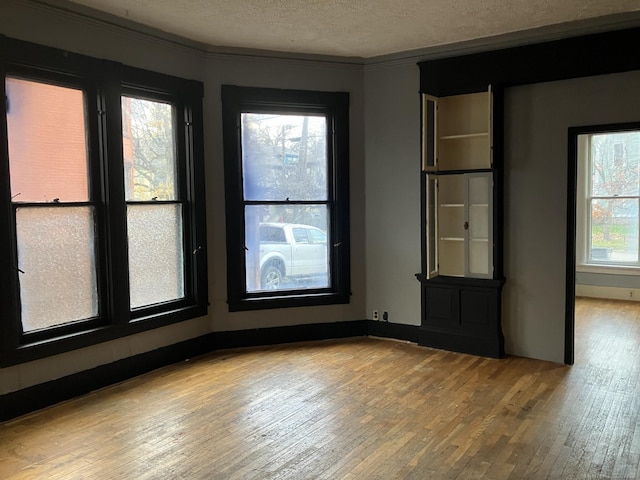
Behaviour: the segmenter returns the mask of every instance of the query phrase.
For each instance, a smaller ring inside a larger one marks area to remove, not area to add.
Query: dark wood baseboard
[[[418,343],[418,337],[419,327],[417,326],[393,323],[378,321],[368,321],[368,335],[371,336],[401,340]]]
[[[477,336],[471,336],[446,332],[442,332],[419,328],[418,337],[418,344],[422,346],[426,346],[434,348],[459,352],[475,355],[496,358],[504,358],[504,346],[498,335],[494,338],[485,338]]]
[[[191,358],[210,351],[211,335],[207,335],[113,362],[40,384],[32,386],[0,396],[0,421],[5,421],[90,392],[143,374],[153,370]]]
[[[196,338],[103,365],[58,379],[29,387],[0,396],[0,421],[5,421],[137,376],[153,370],[213,351],[223,349],[269,345],[294,342],[365,336],[369,335],[417,342],[417,327],[390,323],[363,320],[359,321],[327,323],[224,332],[215,332]]]
[[[295,342],[320,340],[338,338],[343,338],[367,335],[367,320],[358,321],[327,323],[302,325],[222,332],[215,332],[211,334],[213,340],[210,350],[270,345]]]

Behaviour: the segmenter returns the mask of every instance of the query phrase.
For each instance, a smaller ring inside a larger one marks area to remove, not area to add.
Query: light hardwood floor
[[[484,479],[640,479],[640,304],[582,299],[577,304],[576,363],[573,367],[514,357],[496,360],[439,351],[394,341],[360,338],[214,353],[164,369],[0,425],[0,478],[5,479]]]

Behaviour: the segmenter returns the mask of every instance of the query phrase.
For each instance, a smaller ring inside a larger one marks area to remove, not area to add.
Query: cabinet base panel
[[[420,329],[418,333],[418,345],[469,354],[494,358],[504,358],[504,340],[501,338],[483,338],[475,336],[474,337],[449,333],[440,332],[424,329]]]

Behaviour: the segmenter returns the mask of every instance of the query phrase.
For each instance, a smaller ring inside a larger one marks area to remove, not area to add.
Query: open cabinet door
[[[438,209],[438,177],[435,175],[427,175],[426,180],[426,263],[427,267],[426,276],[430,279],[438,276]]]
[[[438,215],[437,211],[438,183],[438,175],[430,175],[429,172],[437,173],[437,147],[436,143],[437,127],[437,98],[422,93],[422,169],[426,174],[425,191],[426,230],[425,254],[426,260],[426,277],[430,279],[438,276]]]
[[[429,172],[437,171],[437,146],[436,142],[437,130],[437,98],[424,94],[422,94],[422,157],[422,171]]]

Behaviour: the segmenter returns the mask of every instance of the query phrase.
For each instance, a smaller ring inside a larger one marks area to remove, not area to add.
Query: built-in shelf
[[[448,140],[465,139],[472,138],[487,137],[489,136],[489,132],[478,132],[480,133],[475,133],[461,134],[441,136],[438,138],[441,140]]]
[[[425,269],[419,277],[422,283],[422,318],[419,340],[420,345],[499,356],[503,354],[503,339],[500,326],[501,289],[503,281],[496,278],[495,254],[501,255],[500,246],[494,243],[494,218],[499,211],[502,199],[499,187],[501,162],[494,166],[493,132],[495,128],[492,89],[439,97],[423,91],[422,103],[423,121],[422,167],[424,174],[423,264]],[[502,153],[499,147],[496,154]]]
[[[493,260],[494,251],[493,234],[495,172],[492,159],[492,92],[486,91],[440,98],[423,96],[423,169],[425,173],[425,264],[427,268],[423,285],[423,314],[420,344],[466,350],[460,346],[460,342],[470,345],[469,351],[475,351],[475,345],[483,342],[500,343],[492,326],[499,321],[500,286],[496,286],[494,279],[495,266]],[[499,356],[501,347],[492,350]]]

